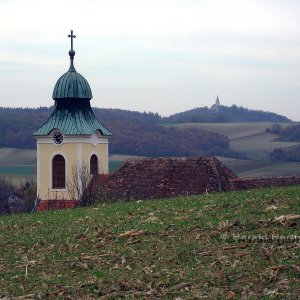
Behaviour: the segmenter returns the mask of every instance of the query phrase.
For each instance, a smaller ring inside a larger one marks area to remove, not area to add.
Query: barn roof
[[[101,189],[109,198],[116,199],[126,199],[129,195],[131,199],[169,198],[168,197],[202,194],[208,192],[221,192],[229,189],[230,184],[230,180],[236,180],[238,177],[229,169],[222,164],[215,157],[198,157],[196,158],[151,158],[136,160],[128,160],[115,172],[99,184]],[[93,180],[100,180],[100,178]]]

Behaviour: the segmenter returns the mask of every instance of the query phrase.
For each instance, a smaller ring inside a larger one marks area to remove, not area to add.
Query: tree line
[[[218,155],[238,157],[243,158],[244,155],[231,151],[228,138],[222,135],[198,129],[181,129],[174,127],[170,127],[160,126],[169,123],[210,122],[256,122],[260,121],[283,122],[291,121],[288,118],[274,113],[261,111],[251,110],[234,105],[230,107],[220,106],[217,110],[206,107],[197,108],[176,114],[169,117],[161,117],[159,114],[150,112],[140,112],[116,109],[93,108],[94,112],[98,120],[105,126],[112,131],[114,135],[110,141],[110,149],[111,153],[127,154],[149,156],[182,156],[205,155]],[[26,149],[34,149],[36,144],[32,134],[38,127],[46,121],[54,107],[26,108],[8,108],[0,107],[0,126],[1,130],[0,141],[0,147],[10,147]],[[300,138],[300,127],[289,130],[279,129],[282,139],[288,140]]]
[[[143,113],[118,109],[93,108],[94,112],[98,120],[114,134],[110,141],[110,153],[125,154],[148,156],[188,156],[211,155],[219,155],[235,157],[243,157],[243,155],[235,152],[230,149],[229,139],[223,135],[199,129],[184,129],[173,127],[162,126],[164,120],[159,114],[148,112]],[[9,147],[27,149],[36,149],[36,142],[32,135],[33,132],[46,121],[53,109],[45,107],[35,108],[2,108],[0,110],[0,126],[1,130],[0,141],[0,147]]]
[[[163,119],[162,121],[166,122],[183,123],[219,123],[242,122],[267,122],[265,121],[274,122],[291,122],[287,117],[271,112],[267,112],[258,110],[251,110],[243,107],[239,107],[235,105],[229,107],[225,106],[220,106],[217,110],[212,108],[206,107],[201,107],[193,109],[183,112],[175,114],[169,117]]]
[[[282,127],[282,125],[278,124],[273,124],[272,127],[267,129],[267,132],[278,135],[278,137],[274,140],[276,141],[299,142],[300,142],[300,124],[296,124],[291,126],[286,127]],[[271,160],[276,161],[289,162],[287,161],[295,162],[299,162],[300,160],[300,146],[296,145],[294,146],[282,148],[277,148],[272,151],[270,155]]]
[[[14,185],[11,181],[4,178],[0,177],[0,216],[2,215],[16,213],[26,212],[30,212],[33,208],[36,197],[36,184],[33,182],[27,182],[23,185],[18,187]]]

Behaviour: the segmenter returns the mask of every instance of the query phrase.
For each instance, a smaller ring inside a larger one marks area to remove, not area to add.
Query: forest
[[[269,132],[276,134],[279,136],[276,140],[279,141],[300,142],[300,125],[298,124],[297,124],[283,128],[282,127],[280,124],[274,124],[269,130]]]
[[[266,131],[275,134],[279,135],[278,136],[275,141],[300,142],[300,125],[298,124],[291,126],[286,127],[284,128],[279,124],[275,124]],[[296,145],[294,146],[282,148],[278,148],[274,149],[270,155],[271,160],[276,161],[283,161],[287,162],[291,161],[298,162],[300,161],[300,146]]]
[[[119,109],[106,109],[94,108],[96,118],[114,134],[110,139],[110,153],[126,154],[146,156],[184,156],[215,155],[238,156],[240,155],[230,150],[229,139],[222,135],[206,131],[195,129],[181,129],[173,127],[165,127],[160,124],[161,117],[158,114],[133,112]],[[28,149],[34,149],[36,144],[32,134],[41,124],[46,121],[53,108],[40,107],[36,109],[28,108],[0,108],[0,127],[2,131],[0,138],[0,147],[10,147]]]
[[[110,153],[138,155],[145,156],[184,156],[217,155],[240,158],[246,158],[244,154],[237,153],[231,150],[229,140],[226,136],[216,133],[194,128],[185,129],[165,126],[171,123],[194,122],[248,122],[263,121],[282,122],[289,121],[288,118],[273,113],[258,111],[254,111],[235,106],[230,107],[222,106],[217,112],[210,108],[199,108],[173,115],[169,117],[163,117],[156,113],[148,112],[140,112],[117,109],[97,108],[93,108],[95,114],[98,120],[114,134],[110,141]],[[35,149],[36,145],[32,133],[47,120],[54,107],[24,108],[8,108],[0,107],[0,126],[1,130],[0,141],[0,147],[9,147],[25,149]]]
[[[265,121],[274,122],[288,122],[292,121],[286,117],[272,112],[268,112],[257,110],[251,110],[243,107],[239,107],[235,105],[229,107],[221,105],[217,110],[207,107],[201,107],[175,114],[167,118],[162,119],[167,122],[182,123],[220,123],[243,122],[267,122]]]

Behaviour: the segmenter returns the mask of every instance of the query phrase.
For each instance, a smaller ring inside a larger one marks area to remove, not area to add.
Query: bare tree
[[[7,196],[12,192],[13,192],[14,188],[12,182],[0,177],[0,214],[10,214],[10,209]]]
[[[95,179],[91,174],[90,176],[89,168],[87,164],[83,164],[81,168],[76,165],[74,165],[67,183],[68,190],[70,195],[73,199],[79,199],[79,206],[87,206],[93,204],[99,200],[100,198],[103,199],[105,198],[101,193],[99,188]],[[98,175],[93,175],[96,176]]]
[[[20,190],[20,194],[23,198],[23,200],[26,211],[31,211],[34,206],[36,198],[37,191],[37,187],[35,182],[33,180],[29,181],[29,179],[27,182],[23,184],[21,189]]]
[[[84,164],[80,167],[74,164],[72,167],[70,177],[69,177],[67,182],[67,186],[69,193],[73,200],[74,199],[79,200],[80,205],[84,204],[87,200],[86,198],[87,198],[86,192],[88,188],[88,186],[92,176],[90,175],[88,165]]]

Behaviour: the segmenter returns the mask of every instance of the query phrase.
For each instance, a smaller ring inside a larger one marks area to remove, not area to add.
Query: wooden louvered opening
[[[94,154],[93,154],[90,159],[90,175],[94,175],[98,174],[98,159],[96,155]]]
[[[55,155],[52,161],[52,188],[65,188],[65,160],[63,156],[61,155]]]

